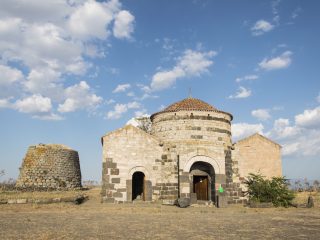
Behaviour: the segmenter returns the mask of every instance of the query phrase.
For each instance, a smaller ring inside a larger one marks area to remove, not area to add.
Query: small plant
[[[273,205],[277,207],[281,206],[286,207],[292,205],[292,200],[294,199],[294,195],[293,191],[289,190],[288,185],[288,180],[283,177],[274,177],[271,179],[267,179],[260,174],[253,174],[251,172],[245,181],[248,190],[244,193],[249,196],[249,200],[255,202],[264,203],[268,202],[272,202]]]

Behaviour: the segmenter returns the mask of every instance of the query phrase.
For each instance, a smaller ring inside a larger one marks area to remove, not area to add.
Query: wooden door
[[[197,200],[203,200],[207,201],[208,199],[208,177],[206,176],[194,176],[194,192],[195,192],[197,196]]]

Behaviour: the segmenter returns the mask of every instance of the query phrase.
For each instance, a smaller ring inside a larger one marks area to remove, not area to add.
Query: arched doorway
[[[198,200],[210,201],[210,200],[214,201],[215,199],[215,173],[214,168],[210,164],[206,162],[199,161],[194,163],[193,164],[190,169],[190,173],[192,180],[191,189],[191,193],[197,194],[196,195]]]
[[[144,201],[145,199],[145,190],[144,192],[145,186],[145,175],[143,172],[137,171],[132,176],[132,200],[140,199]]]

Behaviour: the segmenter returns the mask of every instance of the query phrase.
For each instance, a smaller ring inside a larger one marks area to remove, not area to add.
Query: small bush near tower
[[[245,182],[246,187],[247,185],[247,191],[244,193],[249,196],[249,202],[268,203],[272,203],[276,208],[281,206],[286,207],[291,206],[294,198],[294,194],[293,191],[289,190],[288,185],[288,180],[283,177],[272,177],[271,179],[267,179],[260,174],[254,174],[250,173]]]

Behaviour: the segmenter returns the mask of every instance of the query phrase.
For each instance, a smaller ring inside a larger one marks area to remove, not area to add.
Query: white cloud
[[[115,100],[114,99],[110,99],[106,101],[106,104],[109,105],[115,103]]]
[[[247,137],[255,133],[260,133],[261,135],[264,128],[265,127],[261,124],[256,124],[240,123],[236,123],[231,125],[231,130],[233,139],[236,140],[243,139],[241,138]]]
[[[78,6],[76,10],[71,14],[69,19],[68,26],[72,34],[76,37],[82,39],[87,39],[93,37],[100,39],[106,39],[110,33],[106,30],[113,19],[114,12],[110,9],[106,3],[102,3],[91,0],[86,2],[82,5]]]
[[[84,75],[95,65],[91,58],[105,57],[106,45],[100,43],[108,38],[115,28],[119,38],[129,38],[133,32],[133,24],[134,16],[128,11],[124,10],[118,0],[103,1],[91,0],[50,0],[46,1],[34,0],[25,1],[17,0],[2,0],[0,11],[0,86],[0,98],[14,97],[9,101],[20,103],[27,96],[40,96],[53,102],[52,107],[58,106],[60,112],[67,112],[82,109],[92,109],[100,103],[101,98],[92,93],[92,89],[82,89],[84,101],[78,97],[70,96],[70,87],[66,89],[69,80],[74,81],[78,75]],[[42,115],[33,118],[50,119],[60,118],[53,115]],[[75,85],[85,87],[81,82]]]
[[[259,64],[259,66],[261,69],[268,70],[273,70],[286,68],[290,65],[292,61],[291,58],[292,53],[291,51],[287,51],[285,52],[279,56],[271,59],[266,59],[268,58],[263,59]]]
[[[274,123],[273,129],[267,133],[267,135],[276,139],[283,147],[283,155],[289,155],[297,157],[302,156],[316,156],[320,154],[320,147],[319,149],[320,141],[320,107],[317,107],[311,110],[307,109],[303,113],[295,115],[295,124],[291,125],[289,119],[277,119]]]
[[[259,76],[257,75],[247,75],[243,77],[240,77],[236,78],[236,82],[239,82],[247,80],[255,80],[259,78]]]
[[[115,20],[113,29],[113,33],[116,38],[125,38],[130,39],[131,37],[131,35],[134,29],[133,24],[134,20],[134,16],[128,11],[125,10],[121,11],[115,16]]]
[[[177,79],[187,77],[197,77],[206,72],[208,72],[208,69],[214,62],[210,59],[218,53],[211,51],[207,52],[203,52],[195,51],[189,49],[184,52],[183,56],[179,57],[177,63],[171,70],[163,71],[158,72],[153,75],[152,80],[150,87],[150,91],[158,91],[169,88],[171,86],[175,83]]]
[[[45,113],[50,112],[52,108],[51,99],[40,95],[32,95],[32,96],[24,98],[25,99],[17,100],[14,104],[14,108],[18,110],[19,112],[28,113]]]
[[[299,145],[300,145],[299,143],[295,142],[294,143],[288,144],[284,144],[282,150],[282,154],[285,156],[291,155],[297,153],[300,147]]]
[[[257,118],[258,119],[262,121],[265,121],[271,118],[271,116],[268,109],[255,109],[257,110],[253,110],[251,113],[252,116]]]
[[[21,81],[25,78],[24,77],[21,71],[17,69],[9,67],[10,66],[0,65],[0,86],[3,86],[10,85],[16,82]]]
[[[115,93],[124,92],[132,86],[129,84],[121,84],[119,85],[111,92]]]
[[[116,104],[113,111],[109,111],[107,114],[107,119],[117,119],[121,118],[122,114],[126,113],[128,110],[128,108],[126,104]]]
[[[286,119],[280,118],[276,120],[275,119],[273,128],[269,133],[268,131],[267,135],[273,137],[277,139],[288,139],[296,136],[300,133],[300,129],[295,126],[290,126],[290,122],[289,119]]]
[[[142,109],[138,111],[135,111],[134,113],[136,118],[137,117],[151,117],[149,116],[151,115],[147,114],[147,110],[146,109]]]
[[[11,100],[7,98],[5,99],[0,99],[0,108],[10,108],[12,105],[9,100]]]
[[[237,91],[235,95],[231,95],[230,94],[229,99],[246,98],[248,97],[251,96],[251,90],[245,88],[241,86],[240,86],[238,91]]]
[[[169,71],[164,71],[158,72],[152,76],[151,89],[154,91],[158,91],[169,88],[171,86],[175,83],[176,79],[180,78],[185,76],[185,72],[180,68],[179,67],[175,67],[175,68]]]
[[[48,114],[42,115],[36,115],[32,116],[32,118],[37,119],[51,121],[59,121],[65,119],[62,116],[52,113]]]
[[[135,97],[135,93],[132,91],[131,91],[127,93],[127,96],[130,97]]]
[[[295,122],[297,126],[307,128],[315,128],[320,129],[320,107],[317,107],[313,109],[308,109],[306,110],[301,114],[295,116]]]
[[[140,103],[139,103],[135,101],[133,102],[129,102],[127,105],[128,109],[136,109],[141,107]]]
[[[311,129],[304,129],[299,135],[294,138],[290,139],[285,139],[283,142],[283,154],[285,155],[306,156],[316,156],[320,154],[320,147],[319,149],[320,141],[320,132],[319,130]]]
[[[274,25],[273,25],[267,21],[263,20],[260,20],[255,23],[255,24],[251,29],[252,35],[257,36],[261,35],[272,30],[274,27]]]
[[[117,103],[114,107],[114,109],[108,112],[107,115],[107,119],[117,119],[121,118],[124,113],[125,113],[130,109],[138,109],[142,107],[141,104],[135,101],[125,104],[121,104]],[[136,111],[136,113],[138,113],[146,109],[143,109],[139,111]]]
[[[76,84],[65,89],[65,95],[66,99],[63,104],[59,104],[58,111],[63,113],[64,112],[72,112],[81,109],[92,110],[96,108],[102,101],[102,98],[98,96],[93,93],[90,87],[85,81],[82,81],[78,84]]]

